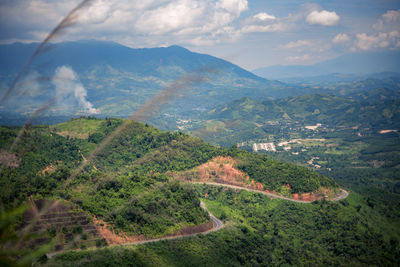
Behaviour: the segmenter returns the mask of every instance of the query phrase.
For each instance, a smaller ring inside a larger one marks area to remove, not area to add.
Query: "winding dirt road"
[[[223,222],[210,213],[210,211],[206,208],[205,204],[201,200],[200,205],[200,206],[208,213],[213,224],[213,228],[208,230],[196,233],[180,235],[165,237],[140,241],[137,241],[129,243],[119,244],[122,245],[129,245],[142,244],[156,242],[163,240],[168,240],[186,237],[194,236],[200,234],[209,234],[209,233],[217,231],[223,228],[224,226]]]
[[[177,235],[158,238],[139,241],[125,243],[123,244],[117,244],[120,245],[135,245],[149,243],[156,242],[164,240],[169,240],[187,237],[195,236],[201,234],[205,235],[219,230],[223,228],[224,226],[223,222],[210,213],[210,211],[206,208],[205,204],[202,200],[200,203],[200,207],[202,208],[208,213],[211,220],[213,224],[213,228],[208,230],[190,234]],[[75,250],[62,250],[58,251],[49,253],[46,254],[47,258],[49,259],[59,254],[70,251],[77,251]]]
[[[223,228],[224,226],[223,222],[210,213],[210,211],[206,208],[205,204],[202,200],[199,205],[208,213],[213,224],[213,228],[208,230],[196,233],[170,236],[159,238],[151,239],[120,244],[118,245],[134,245],[150,243],[165,240],[169,240],[187,237],[195,236],[199,234],[208,234],[219,230]],[[225,184],[210,182],[190,182],[196,184],[206,184],[216,186],[220,186],[240,190],[244,190],[252,192],[259,193],[266,195],[272,198],[277,198],[299,203],[309,204],[314,201],[297,200],[282,196],[266,192],[256,190],[233,185]],[[328,201],[339,201],[348,197],[349,193],[345,190],[341,188],[341,194]],[[63,250],[61,251],[47,253],[46,255],[49,259],[58,254],[68,252]]]
[[[234,189],[250,191],[251,192],[260,193],[268,196],[272,198],[277,198],[299,203],[303,203],[308,204],[313,202],[315,201],[298,200],[282,196],[275,194],[257,190],[238,186],[226,184],[217,183],[213,182],[191,182],[189,183],[198,184],[207,184],[209,185],[220,186]],[[342,189],[339,190],[341,190],[341,194],[332,199],[328,200],[331,201],[338,201],[346,198],[349,194],[346,190]]]

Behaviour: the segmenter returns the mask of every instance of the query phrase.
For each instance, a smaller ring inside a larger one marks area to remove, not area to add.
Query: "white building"
[[[276,148],[274,144],[275,143],[254,143],[253,146],[253,150],[254,152],[258,152],[259,150],[272,151],[276,152]]]

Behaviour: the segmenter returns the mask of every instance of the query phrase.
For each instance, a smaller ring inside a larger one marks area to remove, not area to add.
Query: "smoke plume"
[[[56,90],[56,95],[57,101],[63,104],[67,103],[71,97],[75,99],[78,103],[84,110],[86,112],[90,114],[96,114],[100,112],[99,110],[93,107],[93,104],[86,99],[87,95],[87,91],[80,82],[78,77],[72,68],[66,66],[62,66],[57,68],[54,76],[52,81],[55,86]]]
[[[78,13],[81,9],[86,7],[91,4],[92,0],[84,0],[72,10],[68,14],[47,36],[40,44],[33,54],[24,65],[13,81],[11,85],[3,96],[0,100],[0,105],[7,99],[10,94],[15,88],[20,79],[37,56],[45,50],[47,44],[56,37],[64,30],[69,27],[75,24],[79,17]]]
[[[162,90],[150,99],[129,117],[129,120],[125,121],[106,137],[87,157],[87,161],[83,161],[74,171],[64,183],[63,188],[66,188],[70,183],[89,163],[93,161],[98,154],[118,135],[132,123],[132,121],[143,121],[155,115],[158,111],[160,107],[168,101],[177,96],[180,91],[186,88],[203,83],[208,81],[207,74],[217,73],[218,71],[211,67],[197,69],[193,72],[187,73]]]

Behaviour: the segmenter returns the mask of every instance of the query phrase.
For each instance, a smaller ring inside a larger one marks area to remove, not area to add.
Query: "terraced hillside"
[[[52,201],[42,199],[34,201],[32,207],[24,213],[23,220],[24,227],[30,235],[39,236],[39,238],[32,238],[30,246],[34,248],[39,245],[43,245],[47,243],[51,240],[55,240],[54,250],[57,251],[68,249],[74,249],[98,246],[107,244],[103,238],[100,235],[90,216],[81,211],[76,210],[71,204],[61,202],[56,200]]]

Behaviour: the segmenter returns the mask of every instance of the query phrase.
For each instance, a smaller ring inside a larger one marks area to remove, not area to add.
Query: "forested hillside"
[[[322,187],[333,188],[337,186],[331,179],[324,177],[302,167],[277,162],[262,155],[253,154],[236,148],[224,149],[207,144],[198,138],[178,132],[163,132],[147,124],[118,119],[79,118],[53,126],[35,126],[29,125],[23,129],[19,127],[1,127],[1,165],[0,196],[2,208],[11,209],[28,200],[38,201],[44,199],[66,201],[73,209],[86,214],[95,221],[107,224],[114,233],[143,238],[154,238],[173,234],[185,228],[206,223],[209,216],[200,208],[198,195],[192,186],[175,181],[167,172],[178,172],[190,169],[206,162],[217,156],[230,156],[238,159],[240,163],[237,167],[241,169],[253,179],[262,183],[265,189],[278,190],[282,185],[291,184],[293,193],[299,193],[315,191]],[[43,233],[48,237],[55,236],[69,236],[65,227],[54,232]],[[94,158],[90,156],[98,145],[104,145],[102,150],[96,153]],[[117,130],[121,130],[108,142],[105,138]],[[79,229],[74,232],[79,233]]]
[[[394,235],[398,235],[398,231],[393,229],[398,228],[400,215],[399,211],[400,205],[399,183],[400,149],[399,134],[400,124],[399,93],[397,87],[364,89],[358,82],[352,88],[343,85],[344,96],[322,94],[298,96],[282,99],[261,101],[248,98],[243,98],[226,105],[217,106],[196,122],[198,126],[192,133],[212,142],[225,146],[237,145],[243,149],[254,151],[254,147],[260,148],[261,144],[268,145],[267,149],[258,149],[257,152],[285,162],[296,163],[313,169],[321,174],[331,177],[340,184],[359,194],[371,209],[381,218],[386,218],[388,223],[386,226]]]
[[[318,201],[313,204],[289,203],[285,200],[271,200],[261,194],[179,182],[169,173],[186,171],[209,161],[218,156],[234,158],[237,162],[236,167],[268,189],[276,190],[289,183],[293,193],[309,192],[322,187],[334,188],[338,185],[331,179],[302,167],[276,161],[264,155],[258,155],[234,148],[224,149],[207,144],[198,138],[177,132],[162,132],[147,124],[117,119],[80,118],[52,126],[30,126],[25,129],[17,145],[9,152],[11,146],[21,127],[1,127],[2,174],[0,196],[3,209],[12,209],[28,199],[57,199],[66,203],[78,219],[85,213],[95,225],[127,240],[159,237],[170,235],[192,226],[205,224],[209,220],[207,214],[200,208],[199,200],[203,199],[212,212],[227,224],[224,229],[209,235],[179,240],[143,245],[135,252],[127,248],[112,247],[108,249],[73,252],[57,256],[48,261],[40,257],[40,264],[58,265],[81,264],[90,258],[92,264],[108,262],[113,265],[131,262],[140,265],[185,265],[189,263],[199,266],[206,264],[230,265],[266,263],[277,265],[285,263],[298,264],[320,263],[343,264],[349,256],[354,264],[394,262],[398,251],[398,232],[390,234],[383,231],[389,224],[385,218],[367,219],[378,215],[361,196],[356,194],[338,203]],[[61,243],[57,241],[59,247],[84,250],[91,244],[100,247],[107,244],[108,239],[101,239],[102,233],[93,233],[95,241],[88,232],[91,226],[74,227],[65,226],[61,228],[51,228],[41,234],[49,241],[53,237],[63,238]],[[108,135],[123,125],[123,129],[93,157],[89,155],[105,140]],[[83,164],[82,172],[76,172],[78,166]],[[83,236],[79,242],[71,236]],[[154,256],[151,261],[146,257],[149,253]],[[18,227],[18,219],[11,227]],[[68,240],[75,240],[69,247]],[[264,254],[264,248],[272,253]]]
[[[271,200],[267,197],[259,194],[198,185],[196,190],[203,198],[212,213],[225,221],[227,227],[211,235],[140,245],[133,249],[129,247],[119,247],[107,248],[96,251],[80,251],[63,254],[47,262],[45,266],[56,266],[60,264],[67,266],[109,264],[148,266],[203,266],[207,265],[226,266],[248,266],[315,265],[337,265],[342,266],[382,265],[395,266],[399,263],[398,238],[386,231],[387,221],[383,219],[356,194],[339,203],[319,202],[309,205],[294,203],[281,200]]]

